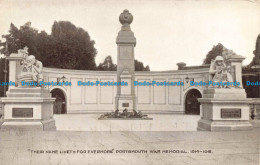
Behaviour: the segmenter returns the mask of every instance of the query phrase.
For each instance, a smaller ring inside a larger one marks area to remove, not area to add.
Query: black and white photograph
[[[260,160],[260,0],[254,0],[129,0],[0,0],[0,165],[175,165],[260,165]]]

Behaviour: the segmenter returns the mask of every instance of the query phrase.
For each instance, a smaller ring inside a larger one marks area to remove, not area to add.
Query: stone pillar
[[[16,86],[18,85],[18,81],[17,80],[18,76],[20,73],[20,63],[23,58],[23,55],[18,53],[19,54],[14,54],[15,53],[11,54],[12,55],[6,57],[7,59],[8,61],[9,59],[9,83],[10,81],[15,82]],[[14,86],[9,86],[9,90],[11,88],[14,88]]]
[[[234,81],[239,82],[241,84],[240,87],[243,88],[242,79],[242,61],[246,58],[241,56],[235,55],[231,55],[233,56],[228,57],[226,61],[227,62],[231,64],[232,67],[233,65],[235,69],[234,74],[235,72],[234,77]]]
[[[126,109],[131,110],[136,109],[136,100],[134,84],[135,78],[135,64],[134,59],[135,61],[134,52],[134,48],[136,44],[136,39],[133,32],[131,31],[130,24],[131,24],[133,20],[133,16],[132,15],[128,10],[124,10],[119,16],[119,20],[122,25],[121,29],[118,34],[116,41],[117,45],[117,78],[117,82],[126,82],[129,84],[126,86],[117,86],[117,91],[115,101],[115,109],[122,110],[126,108]]]

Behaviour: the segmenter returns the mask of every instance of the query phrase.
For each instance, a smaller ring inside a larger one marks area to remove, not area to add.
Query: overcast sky
[[[260,34],[260,7],[259,2],[251,1],[199,1],[147,0],[133,0],[129,1],[123,0],[58,0],[54,1],[46,0],[0,0],[0,35],[7,34],[11,21],[18,27],[29,21],[32,21],[32,26],[40,31],[43,30],[50,34],[51,28],[53,22],[62,20],[69,21],[77,26],[85,29],[96,43],[95,46],[98,51],[96,59],[97,64],[102,61],[107,55],[111,55],[115,63],[117,54],[116,38],[117,34],[121,27],[118,18],[120,14],[124,9],[128,9],[134,17],[131,27],[137,40],[137,44],[135,50],[135,58],[147,65],[149,65],[151,70],[171,70],[177,68],[176,63],[180,62],[184,62],[188,65],[200,65],[208,52],[212,49],[213,45],[220,43],[238,54],[247,57],[243,64],[248,64],[252,59],[257,35]]]

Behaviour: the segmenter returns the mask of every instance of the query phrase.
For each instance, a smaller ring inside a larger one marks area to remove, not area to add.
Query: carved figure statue
[[[225,83],[229,82],[233,82],[233,79],[231,74],[230,73],[231,68],[230,66],[226,66],[225,61],[224,63],[224,58],[222,56],[218,56],[215,58],[216,59],[211,61],[210,70],[209,69],[210,79],[215,83],[220,82]],[[224,86],[229,88],[231,86]],[[220,87],[225,87],[223,86],[217,86]]]
[[[27,62],[30,63],[28,64],[32,66],[32,72],[37,78],[37,80],[38,82],[43,81],[43,77],[42,73],[43,67],[42,62],[39,61],[35,59],[35,56],[31,55],[29,57],[28,55]]]
[[[21,64],[21,72],[19,76],[18,77],[18,81],[23,82],[21,81],[30,82],[38,82],[43,81],[43,77],[42,73],[43,67],[42,62],[36,60],[34,55],[29,55],[28,57],[28,48],[26,47],[22,50],[18,50],[18,53],[23,55],[23,59],[20,64]]]

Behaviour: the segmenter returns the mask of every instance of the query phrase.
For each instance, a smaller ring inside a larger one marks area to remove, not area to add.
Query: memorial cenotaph
[[[133,32],[131,31],[130,24],[131,24],[133,20],[133,16],[132,15],[128,10],[124,10],[119,17],[119,20],[122,25],[121,30],[118,34],[116,41],[117,45],[117,82],[125,82],[129,85],[125,86],[117,86],[117,91],[115,101],[115,109],[117,109],[120,111],[124,110],[126,108],[131,111],[132,111],[137,108],[136,107],[136,100],[134,84],[135,76],[135,66],[134,62],[135,58],[134,53],[134,48],[136,44],[136,39]]]

